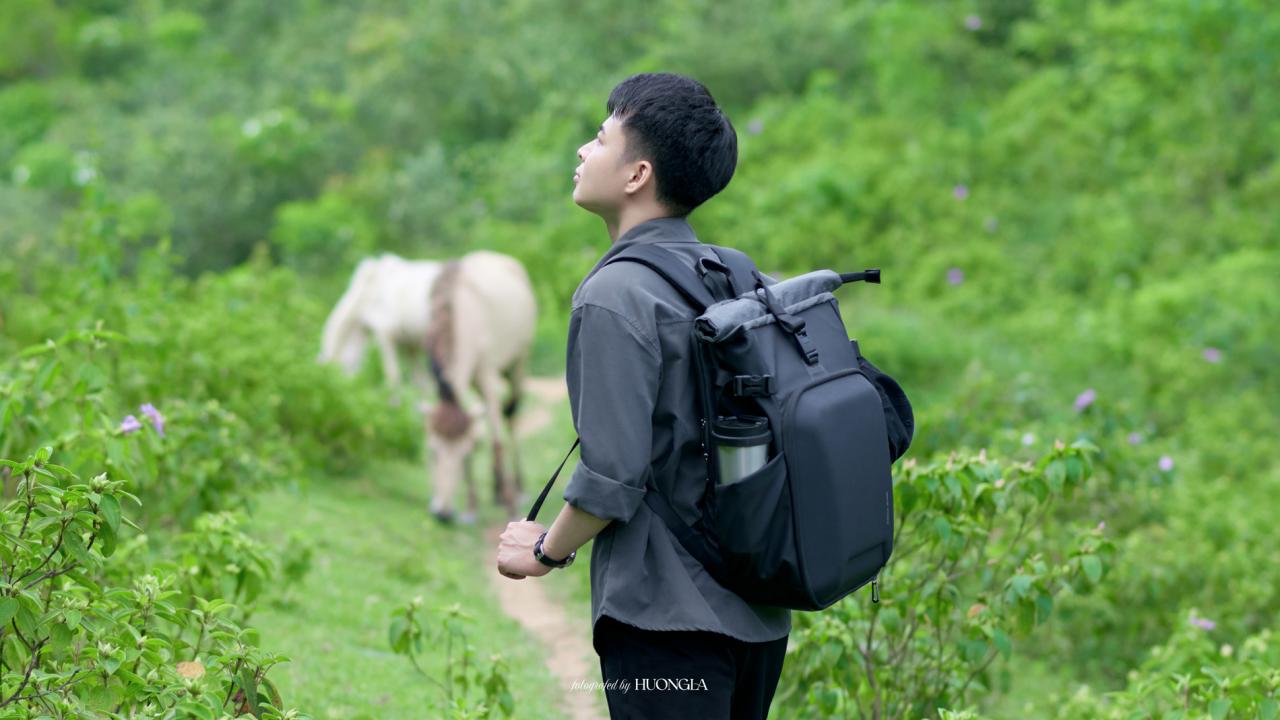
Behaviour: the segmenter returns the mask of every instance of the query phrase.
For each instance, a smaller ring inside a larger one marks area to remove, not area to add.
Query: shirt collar
[[[631,228],[615,241],[584,278],[578,287],[579,291],[593,275],[601,269],[607,262],[627,248],[638,244],[662,242],[667,243],[699,243],[692,227],[684,217],[664,217],[645,221]],[[579,292],[575,292],[575,302]]]
[[[692,228],[685,217],[664,217],[645,221],[631,228],[613,243],[614,248],[625,245],[649,242],[698,242]]]

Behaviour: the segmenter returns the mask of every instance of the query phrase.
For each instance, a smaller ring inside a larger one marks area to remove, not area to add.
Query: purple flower
[[[1138,445],[1143,441],[1143,437],[1141,433],[1134,431],[1127,436],[1127,440],[1130,445]]]
[[[1192,625],[1201,629],[1208,631],[1214,630],[1216,627],[1216,623],[1209,619],[1197,617],[1193,611],[1190,616],[1189,621]]]
[[[1097,396],[1095,389],[1089,388],[1078,395],[1074,402],[1074,407],[1077,412],[1081,412],[1094,403]]]
[[[982,26],[982,19],[977,15],[971,14],[965,17],[964,24],[969,31],[977,32]]]
[[[127,415],[122,422],[119,428],[119,431],[125,434],[130,434],[142,428],[142,425],[134,415]]]
[[[748,133],[752,135],[759,135],[763,129],[763,121],[759,119],[753,119],[748,123],[747,128]]]
[[[965,200],[969,195],[969,190],[967,186],[963,184],[958,184],[953,189],[953,195],[958,200]]]
[[[164,438],[164,418],[152,403],[145,403],[140,407],[140,411],[147,416],[154,426],[158,435]]]
[[[1158,465],[1159,469],[1164,472],[1169,472],[1173,469],[1175,464],[1173,458],[1168,455],[1163,455],[1159,458]]]
[[[1030,446],[1035,443],[1036,437],[1033,433],[1027,432],[1022,435],[1021,441],[1022,445],[1026,446]]]
[[[994,233],[998,228],[999,223],[997,218],[993,216],[988,216],[984,222],[984,229],[990,233]]]
[[[948,283],[954,286],[962,284],[964,280],[964,274],[961,269],[952,267],[948,270],[946,275]]]
[[[1206,347],[1201,354],[1207,362],[1216,364],[1222,360],[1222,353],[1220,349],[1213,347]]]

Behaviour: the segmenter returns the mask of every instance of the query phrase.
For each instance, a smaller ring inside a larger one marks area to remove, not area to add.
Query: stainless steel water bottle
[[[766,465],[770,438],[768,418],[755,416],[719,416],[713,424],[712,434],[717,447],[719,463],[719,484],[733,484]]]

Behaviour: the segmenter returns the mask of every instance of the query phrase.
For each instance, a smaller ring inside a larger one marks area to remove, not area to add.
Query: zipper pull
[[[872,594],[872,602],[878,604],[880,600],[879,587],[879,573],[878,571],[871,584]]]

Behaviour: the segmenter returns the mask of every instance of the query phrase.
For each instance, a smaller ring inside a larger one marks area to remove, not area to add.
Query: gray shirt
[[[629,261],[601,267],[610,259],[633,244],[656,243],[694,262],[713,252],[699,242],[685,219],[664,218],[641,223],[618,239],[585,278],[573,296],[568,339],[566,379],[575,426],[581,439],[581,458],[563,493],[567,503],[598,517],[615,520],[595,538],[591,558],[592,625],[603,615],[648,630],[707,630],[755,643],[786,637],[792,624],[787,609],[754,605],[718,584],[678,541],[643,501],[646,483],[650,477],[684,521],[692,525],[698,516],[697,503],[706,483],[694,370],[689,354],[694,311],[668,283],[647,267]]]

